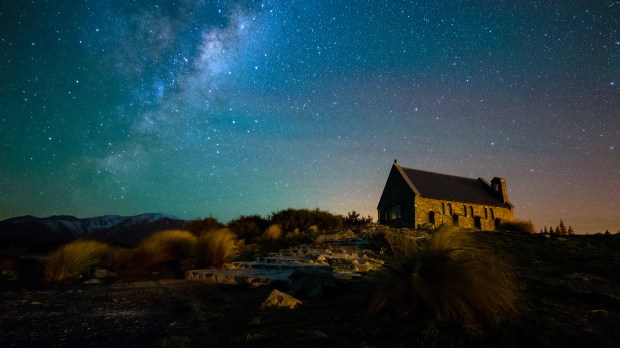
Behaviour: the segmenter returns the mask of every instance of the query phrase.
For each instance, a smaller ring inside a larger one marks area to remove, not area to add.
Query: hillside
[[[147,213],[134,216],[125,216],[110,215],[88,218],[78,218],[71,216],[52,216],[44,218],[39,218],[32,216],[17,217],[0,221],[0,241],[2,245],[9,246],[25,247],[35,249],[49,250],[76,239],[83,238],[95,239],[117,245],[132,246],[136,245],[139,241],[155,232],[168,229],[177,229],[182,227],[185,221],[171,215],[156,213]]]

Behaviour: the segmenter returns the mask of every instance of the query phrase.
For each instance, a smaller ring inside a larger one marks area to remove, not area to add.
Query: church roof
[[[485,180],[481,178],[475,179],[432,172],[402,167],[395,163],[396,166],[415,193],[423,197],[442,200],[463,202],[483,205],[506,206],[494,193],[489,183]]]

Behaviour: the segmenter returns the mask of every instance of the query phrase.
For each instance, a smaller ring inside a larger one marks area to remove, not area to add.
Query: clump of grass
[[[179,262],[194,255],[196,251],[197,237],[190,232],[181,230],[169,230],[156,233],[144,239],[131,253],[130,258],[133,265],[137,267],[151,267],[165,263],[172,262]]]
[[[266,229],[261,238],[263,242],[272,243],[274,243],[281,239],[282,233],[282,229],[280,225],[278,224],[272,224]]]
[[[172,335],[167,337],[166,337],[159,340],[157,347],[162,348],[182,348],[189,347],[191,342],[189,338],[186,336],[182,336]]]
[[[226,260],[236,252],[236,236],[229,228],[223,228],[218,230],[208,232],[199,237],[199,246],[204,262],[209,266],[217,268],[221,268]]]
[[[96,266],[100,265],[110,247],[106,244],[101,242],[90,240],[78,240],[62,246],[50,254],[45,264],[45,276],[47,280],[55,281],[59,281],[67,279],[78,278],[92,271]]]
[[[521,232],[536,233],[535,227],[533,223],[529,221],[515,219],[511,221],[504,221],[500,223],[499,229],[508,231],[517,232]]]
[[[479,249],[475,247],[468,232],[464,232],[450,226],[445,226],[427,240],[423,247],[410,253],[407,257],[388,268],[384,276],[382,283],[370,308],[371,312],[391,311],[401,316],[420,315],[437,321],[459,323],[474,329],[481,324],[494,324],[516,318],[519,313],[517,302],[518,297],[516,288],[509,274],[508,267],[486,250]]]
[[[420,249],[419,241],[425,239],[423,238],[429,235],[425,232],[420,230],[414,231],[400,229],[396,231],[388,230],[385,233],[385,238],[390,248],[392,253],[396,258],[401,259],[405,258],[413,251]]]

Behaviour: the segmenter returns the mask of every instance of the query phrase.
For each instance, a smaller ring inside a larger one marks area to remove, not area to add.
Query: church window
[[[402,218],[401,217],[401,206],[399,205],[395,205],[390,208],[390,220],[394,220]]]

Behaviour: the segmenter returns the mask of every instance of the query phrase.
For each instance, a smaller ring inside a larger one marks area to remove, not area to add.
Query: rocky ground
[[[261,305],[272,289],[268,286],[254,288],[158,277],[138,278],[119,277],[102,284],[85,284],[81,282],[48,284],[7,281],[0,283],[0,347],[151,347],[167,343],[171,346],[214,347],[313,347],[317,346],[340,347],[424,346],[429,347],[456,346],[533,346],[556,347],[570,346],[615,347],[620,340],[620,244],[619,236],[572,236],[561,238],[515,233],[483,233],[476,235],[479,242],[510,261],[514,266],[522,293],[523,317],[516,322],[473,332],[458,326],[438,324],[423,320],[404,320],[387,316],[372,316],[367,314],[367,305],[375,287],[373,273],[342,282],[338,287],[317,298],[298,297],[304,302],[293,311],[264,310]]]

